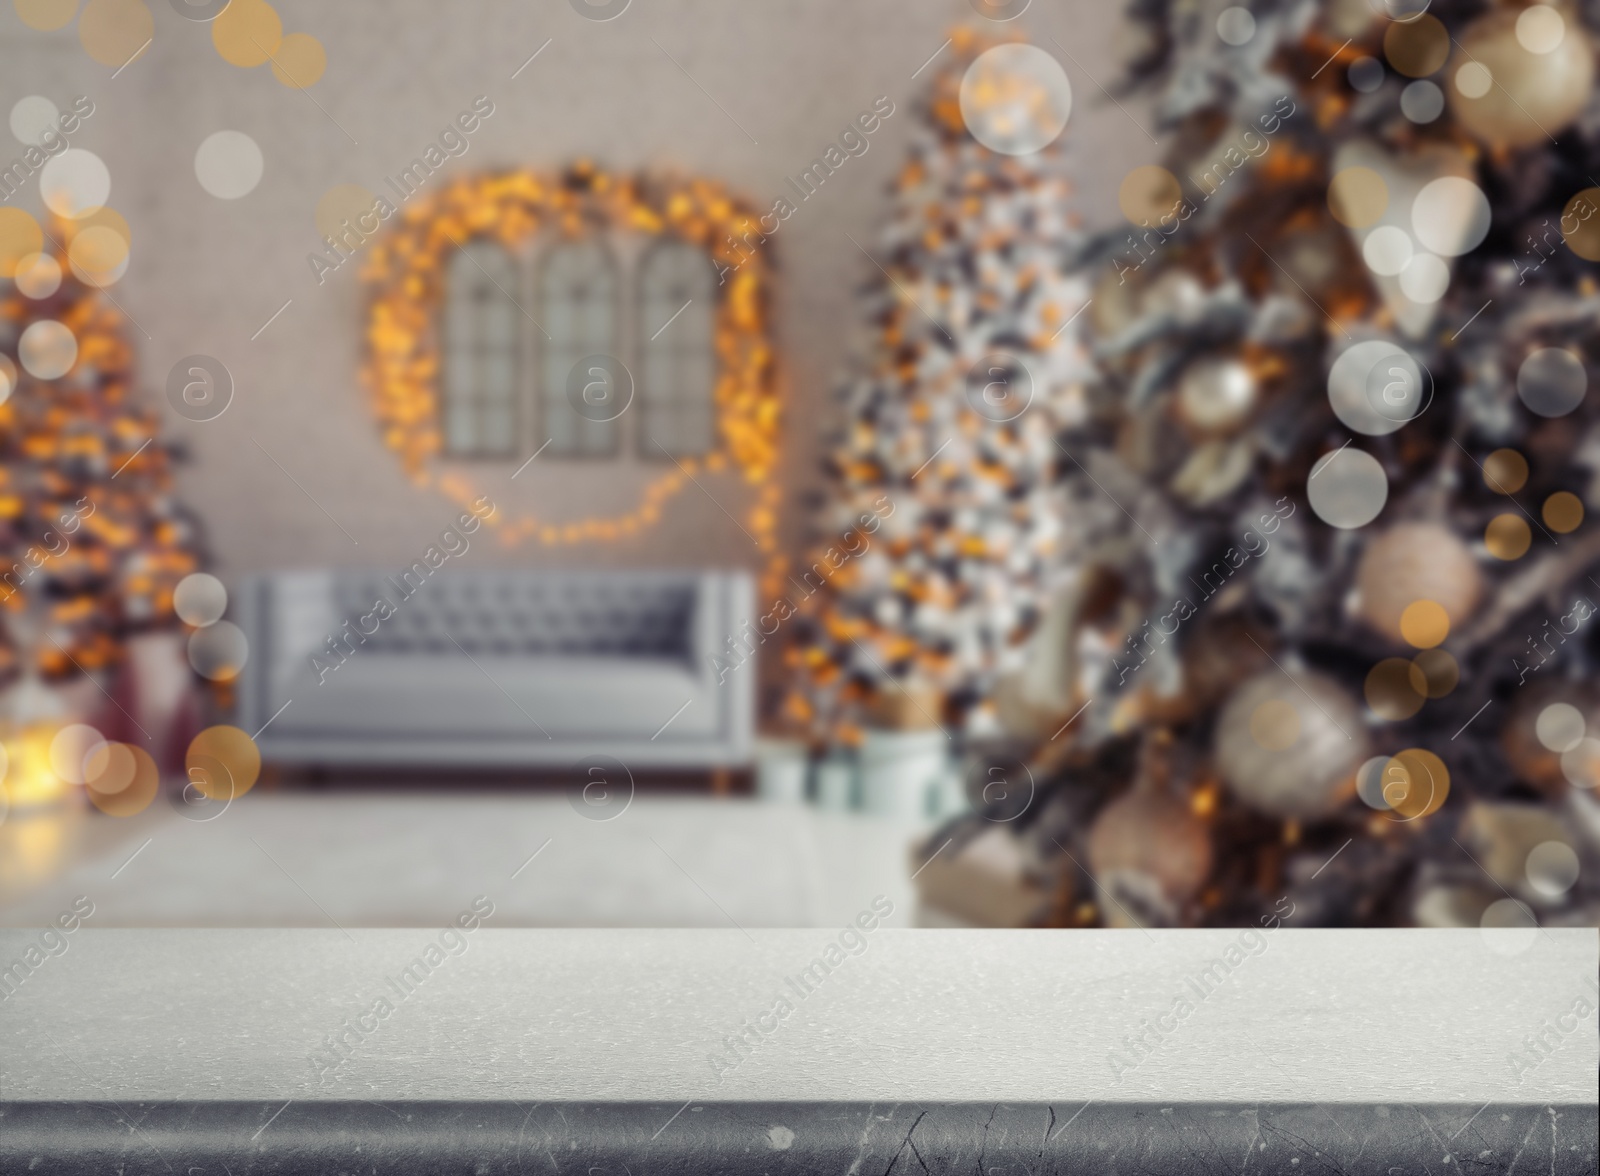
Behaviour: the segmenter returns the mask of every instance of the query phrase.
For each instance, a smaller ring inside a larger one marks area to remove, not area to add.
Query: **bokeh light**
[[[1561,754],[1560,765],[1562,775],[1572,786],[1591,790],[1600,787],[1600,739],[1586,736]]]
[[[1535,733],[1539,741],[1546,749],[1559,754],[1573,749],[1584,739],[1586,732],[1586,721],[1581,711],[1570,703],[1556,702],[1545,706],[1536,718]]]
[[[229,63],[242,68],[252,68],[267,62],[278,50],[283,39],[282,22],[276,10],[264,0],[230,0],[227,6],[211,23],[213,44],[220,56]]]
[[[1388,479],[1381,465],[1369,453],[1347,446],[1318,460],[1307,480],[1307,497],[1315,514],[1331,526],[1342,529],[1354,529],[1364,526],[1378,516],[1387,501]]]
[[[1483,477],[1486,486],[1497,493],[1505,495],[1513,494],[1520,490],[1526,482],[1529,474],[1528,464],[1523,455],[1513,449],[1503,448],[1490,453],[1483,463]]]
[[[189,780],[198,791],[211,800],[228,800],[242,796],[252,788],[260,775],[261,761],[259,749],[249,734],[235,726],[217,725],[205,729],[196,735],[187,749],[185,762]]]
[[[149,44],[154,34],[153,15],[144,0],[88,0],[78,20],[78,32],[81,43],[90,57],[101,64],[117,68],[124,66]]]
[[[15,9],[23,23],[38,31],[51,31],[64,27],[72,21],[77,12],[78,0],[13,0]]]
[[[1521,954],[1534,946],[1538,932],[1538,925],[1531,911],[1521,902],[1512,898],[1502,898],[1490,904],[1483,913],[1480,924],[1480,933],[1486,945],[1496,954],[1509,957]]]
[[[1465,98],[1476,99],[1486,96],[1493,85],[1493,75],[1487,67],[1477,61],[1468,61],[1457,69],[1454,78],[1456,88]]]
[[[1451,43],[1449,34],[1442,22],[1430,14],[1424,14],[1412,20],[1394,22],[1386,29],[1383,42],[1385,56],[1390,66],[1400,73],[1413,78],[1420,78],[1436,72],[1444,65],[1449,55]]]
[[[62,278],[61,266],[51,254],[35,253],[19,260],[15,268],[14,279],[17,289],[28,298],[37,300],[50,297],[59,289]]]
[[[24,329],[18,347],[20,361],[27,372],[40,380],[56,380],[70,371],[77,359],[78,347],[76,338],[71,330],[59,321],[44,319],[35,321]]]
[[[150,754],[139,746],[130,744],[117,744],[123,751],[113,752],[107,759],[108,772],[113,761],[119,761],[124,753],[133,761],[132,779],[122,787],[113,791],[104,791],[91,786],[85,790],[91,802],[99,811],[114,817],[129,817],[145,811],[159,792],[160,776],[158,768]]]
[[[219,621],[226,609],[228,597],[226,589],[221,580],[209,573],[191,573],[179,582],[174,593],[174,608],[180,619],[189,625],[199,628],[206,627]]]
[[[1547,898],[1556,898],[1564,894],[1574,886],[1580,875],[1579,859],[1570,845],[1560,841],[1545,841],[1534,847],[1525,860],[1525,872],[1528,883],[1539,894]]]
[[[326,53],[322,44],[316,37],[306,33],[294,33],[283,37],[280,45],[271,58],[272,72],[279,82],[291,88],[302,89],[312,86],[322,77],[326,67]]]
[[[1485,545],[1490,554],[1496,558],[1507,561],[1518,559],[1528,551],[1531,544],[1531,530],[1528,524],[1520,515],[1505,512],[1491,520],[1485,529]]]
[[[220,621],[192,632],[188,642],[188,656],[192,667],[202,676],[213,681],[227,681],[237,676],[247,662],[249,653],[248,641],[243,631],[231,622]]]
[[[49,760],[51,769],[59,779],[74,785],[84,785],[91,757],[104,748],[106,741],[99,731],[86,724],[76,723],[63,726],[50,741]]]
[[[1433,600],[1419,599],[1408,605],[1402,612],[1400,620],[1401,634],[1407,642],[1420,649],[1427,649],[1441,644],[1450,632],[1450,618],[1443,606]]]
[[[1413,666],[1408,658],[1388,658],[1379,662],[1369,671],[1364,684],[1364,695],[1369,707],[1378,718],[1390,722],[1405,721],[1420,712],[1426,697],[1413,680]]]
[[[1545,4],[1536,4],[1521,12],[1516,20],[1515,35],[1520,45],[1529,52],[1538,55],[1545,55],[1555,51],[1561,45],[1566,33],[1565,19],[1556,8]]]
[[[1545,501],[1542,507],[1542,516],[1546,525],[1551,531],[1563,534],[1572,532],[1582,524],[1585,513],[1582,501],[1577,495],[1567,491],[1559,491],[1550,495]]]
[[[12,277],[18,264],[23,259],[40,253],[44,243],[43,232],[37,221],[27,211],[12,207],[0,207],[0,277]]]
[[[26,146],[42,146],[48,134],[58,130],[59,110],[49,98],[39,95],[28,95],[15,102],[10,112],[8,123],[13,136]]]
[[[1490,228],[1491,214],[1488,198],[1479,186],[1471,180],[1456,176],[1443,176],[1426,184],[1414,199],[1411,215],[1412,229],[1418,241],[1432,253],[1447,257],[1459,256],[1470,252],[1483,242]]]
[[[1554,418],[1566,415],[1582,404],[1587,388],[1587,375],[1582,360],[1564,348],[1549,347],[1536,350],[1527,356],[1519,367],[1517,378],[1517,394],[1530,411],[1545,417]]]
[[[68,260],[74,275],[81,281],[91,286],[104,287],[120,279],[126,271],[130,260],[128,240],[108,225],[94,225],[75,234],[68,247]]]
[[[1424,125],[1434,122],[1443,113],[1445,102],[1443,91],[1432,81],[1420,79],[1409,83],[1402,92],[1400,102],[1402,114],[1413,123]]]
[[[1565,243],[1578,256],[1589,261],[1600,261],[1600,209],[1600,187],[1591,187],[1577,193],[1569,199],[1563,209],[1559,224]]]
[[[1228,45],[1237,46],[1245,45],[1254,37],[1256,29],[1256,21],[1249,9],[1242,6],[1235,5],[1224,9],[1217,18],[1216,25],[1219,38]]]
[[[1351,228],[1364,228],[1376,223],[1387,210],[1389,199],[1388,189],[1382,177],[1373,169],[1362,166],[1352,166],[1343,169],[1334,175],[1329,185],[1328,202],[1330,212],[1341,223]]]
[[[959,104],[963,120],[971,135],[989,149],[1002,154],[1025,155],[1039,151],[1060,136],[1071,114],[1072,90],[1064,70],[1050,54],[1035,46],[1011,42],[990,49],[979,55],[968,68],[960,85]]]
[[[1172,215],[1182,200],[1181,186],[1175,175],[1164,167],[1157,165],[1144,165],[1128,171],[1119,188],[1118,199],[1120,210],[1130,223],[1137,225],[1159,225],[1162,217]]]
[[[1435,648],[1422,651],[1411,661],[1411,680],[1413,688],[1430,699],[1443,698],[1454,690],[1459,681],[1460,673],[1459,665],[1453,655],[1442,649]]]
[[[1442,760],[1434,752],[1414,747],[1396,753],[1385,768],[1384,796],[1392,810],[1400,815],[1398,819],[1410,821],[1431,815],[1442,807],[1449,794],[1450,775]]]
[[[209,194],[220,199],[237,199],[249,194],[260,183],[264,170],[264,158],[260,147],[251,136],[239,130],[219,130],[207,136],[197,149],[194,160],[194,170],[201,187]]]
[[[1448,289],[1451,276],[1449,267],[1441,258],[1430,253],[1419,253],[1413,256],[1399,275],[1399,283],[1403,294],[1414,302],[1430,305],[1443,298]]]
[[[109,198],[111,183],[109,171],[103,161],[95,154],[80,148],[69,148],[47,160],[40,172],[39,180],[41,197],[51,211],[64,218],[75,219],[86,216],[102,208]]]

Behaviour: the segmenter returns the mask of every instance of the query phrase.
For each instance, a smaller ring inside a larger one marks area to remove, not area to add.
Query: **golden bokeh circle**
[[[1384,52],[1389,63],[1398,73],[1415,78],[1425,77],[1440,69],[1448,58],[1451,46],[1450,35],[1441,21],[1430,14],[1423,14],[1413,19],[1390,24],[1384,35]]]
[[[1431,699],[1441,698],[1451,693],[1459,682],[1460,672],[1456,659],[1444,649],[1433,648],[1425,650],[1412,659],[1410,679],[1413,689]]]
[[[1450,777],[1443,761],[1435,754],[1425,749],[1409,748],[1398,753],[1385,765],[1383,776],[1383,797],[1392,810],[1408,821],[1435,813],[1444,803],[1449,793]]]
[[[327,61],[325,49],[317,38],[308,33],[294,33],[283,37],[279,47],[271,56],[272,72],[279,82],[291,88],[303,89],[315,84],[324,73]]]
[[[101,285],[129,259],[128,241],[109,225],[97,225],[74,235],[68,247],[68,260],[74,272],[82,279],[92,284]]]
[[[1387,209],[1389,200],[1387,185],[1379,173],[1369,167],[1354,166],[1338,171],[1328,186],[1328,206],[1335,219],[1350,228],[1364,228],[1378,221]]]
[[[1457,91],[1468,99],[1479,99],[1488,94],[1494,83],[1491,71],[1479,62],[1469,60],[1456,70],[1454,80]]]
[[[251,737],[239,727],[218,724],[201,731],[190,743],[185,760],[186,772],[193,787],[208,799],[226,801],[246,794],[259,778],[261,763],[260,752]]]
[[[102,227],[109,229],[119,236],[131,247],[132,238],[131,229],[126,219],[118,212],[109,206],[103,206],[93,212],[69,222],[66,228],[69,246],[72,237],[93,228]]]
[[[1573,253],[1586,260],[1600,261],[1600,188],[1591,187],[1575,194],[1564,207],[1560,222],[1563,238]]]
[[[362,236],[365,232],[358,222],[365,215],[370,225],[377,219],[371,215],[378,202],[378,197],[363,185],[347,183],[338,185],[326,191],[318,201],[314,214],[314,221],[317,231],[322,237],[336,241],[352,230]]]
[[[283,39],[281,17],[266,0],[230,0],[227,6],[211,23],[212,39],[217,52],[228,63],[244,68],[251,68],[265,63],[278,51]]]
[[[64,27],[72,21],[77,12],[78,0],[14,0],[15,11],[26,26],[41,31],[51,31]]]
[[[1400,620],[1401,635],[1408,643],[1420,649],[1427,649],[1441,644],[1450,632],[1450,619],[1448,613],[1438,602],[1426,599],[1419,599],[1408,605],[1402,612]]]
[[[1559,491],[1550,495],[1545,501],[1542,508],[1542,517],[1547,527],[1554,532],[1565,534],[1575,530],[1582,524],[1585,513],[1582,501],[1577,495],[1567,491]]]
[[[134,745],[120,744],[135,763],[132,778],[125,786],[115,791],[104,792],[91,787],[86,790],[89,798],[96,808],[108,815],[119,817],[132,816],[144,810],[154,800],[159,788],[159,770],[148,752]],[[120,759],[120,752],[115,755]]]
[[[120,68],[128,63],[148,45],[154,33],[154,18],[144,0],[88,0],[78,20],[78,32],[81,43],[91,58],[104,65]]]
[[[0,207],[0,277],[11,277],[15,274],[17,265],[22,259],[41,252],[44,241],[42,230],[37,221],[26,211],[12,207]]]
[[[129,745],[115,742],[102,743],[90,753],[85,762],[85,784],[90,790],[108,796],[123,792],[136,780],[139,764]]]
[[[1136,167],[1129,171],[1119,187],[1118,200],[1120,209],[1127,220],[1136,225],[1158,225],[1162,217],[1173,215],[1182,201],[1181,184],[1173,173],[1160,165],[1151,164]]]
[[[1504,513],[1495,517],[1486,527],[1485,544],[1490,554],[1496,558],[1507,561],[1518,559],[1527,552],[1531,544],[1531,531],[1529,525],[1519,514]]]
[[[1518,492],[1526,482],[1529,474],[1529,466],[1524,456],[1514,449],[1502,448],[1488,455],[1483,464],[1483,477],[1486,486],[1494,492],[1509,495]]]
[[[1301,732],[1301,719],[1297,708],[1290,702],[1278,698],[1263,702],[1255,708],[1250,717],[1250,729],[1252,737],[1259,746],[1268,751],[1282,751],[1290,747],[1299,739]]]
[[[1368,706],[1380,719],[1393,722],[1409,719],[1421,709],[1425,700],[1425,690],[1419,688],[1413,677],[1413,667],[1410,660],[1402,658],[1388,658],[1379,662],[1369,672],[1364,683],[1364,693]]]
[[[26,296],[36,300],[49,297],[59,288],[62,276],[60,265],[53,255],[40,252],[28,255],[16,263],[13,278],[18,290]]]

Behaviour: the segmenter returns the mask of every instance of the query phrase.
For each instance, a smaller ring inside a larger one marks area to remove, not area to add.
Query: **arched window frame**
[[[451,458],[501,459],[513,456],[521,444],[525,387],[522,317],[512,292],[518,285],[518,263],[501,245],[484,237],[467,241],[450,255],[445,278],[440,371],[440,430],[442,451]]]
[[[590,354],[621,355],[621,272],[614,252],[600,234],[554,241],[537,260],[535,271],[538,317],[546,337],[540,340],[537,389],[540,427],[551,457],[612,457],[621,453],[621,419],[591,420],[579,415],[568,399],[568,377],[579,360]]]
[[[716,276],[711,260],[702,248],[680,238],[668,237],[651,245],[640,259],[635,283],[639,411],[637,450],[641,457],[658,460],[704,456],[717,446],[716,387],[720,376],[716,345]]]

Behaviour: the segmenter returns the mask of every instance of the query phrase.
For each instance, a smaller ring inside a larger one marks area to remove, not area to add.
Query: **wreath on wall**
[[[364,376],[384,438],[414,482],[436,487],[464,509],[480,495],[470,477],[434,466],[443,446],[440,419],[440,319],[448,257],[471,239],[489,239],[513,251],[541,230],[557,230],[565,240],[621,230],[676,238],[704,250],[718,271],[721,284],[715,318],[717,448],[701,458],[682,458],[646,486],[636,507],[623,515],[556,523],[529,513],[494,512],[487,521],[508,545],[531,539],[550,546],[629,537],[657,522],[663,504],[700,470],[736,469],[758,490],[746,526],[768,560],[776,560],[777,485],[772,481],[778,454],[779,404],[769,326],[770,259],[748,243],[763,240],[757,212],[713,182],[669,176],[617,176],[582,162],[553,177],[521,171],[462,177],[402,213],[396,230],[375,244],[361,276],[375,287],[368,319]]]

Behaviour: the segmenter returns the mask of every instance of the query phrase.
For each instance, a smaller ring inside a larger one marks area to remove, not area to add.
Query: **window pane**
[[[706,254],[688,243],[669,240],[650,250],[641,269],[639,285],[640,379],[639,395],[644,405],[645,436],[639,439],[641,455],[660,458],[663,450],[674,456],[703,454],[711,449],[713,438],[706,423],[711,419],[715,365],[713,350],[715,314],[714,273]]]
[[[589,354],[618,355],[616,288],[616,267],[608,249],[599,241],[586,240],[553,245],[544,259],[539,278],[540,321],[549,337],[543,344],[541,384],[543,443],[548,437],[552,452],[580,455],[602,455],[616,451],[617,423],[588,421],[576,413],[567,399],[568,379],[575,364]]]
[[[473,240],[460,247],[447,263],[442,349],[442,411],[445,453],[455,456],[510,456],[516,447],[515,424],[516,391],[519,380],[517,356],[517,311],[510,292],[515,285],[515,266],[509,255],[493,241]],[[504,425],[490,430],[482,426],[491,417]]]

